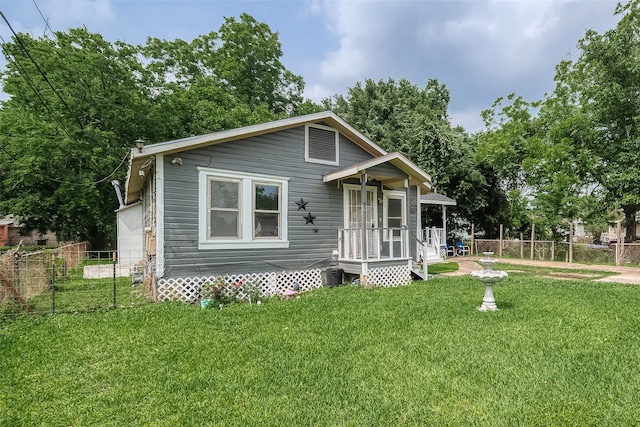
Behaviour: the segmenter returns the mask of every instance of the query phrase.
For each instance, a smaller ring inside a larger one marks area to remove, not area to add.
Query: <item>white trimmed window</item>
[[[287,220],[288,178],[277,177],[257,174],[241,174],[236,172],[202,168],[198,168],[199,172],[199,249],[281,248],[290,246],[287,240]]]
[[[305,162],[316,163],[339,166],[339,132],[335,129],[326,126],[311,124],[305,124]]]

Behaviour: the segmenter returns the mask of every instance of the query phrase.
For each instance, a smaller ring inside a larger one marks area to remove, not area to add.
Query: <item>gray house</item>
[[[258,284],[264,294],[278,294],[295,286],[303,290],[317,287],[343,272],[369,286],[394,286],[410,282],[413,264],[424,256],[438,250],[427,246],[421,238],[420,196],[431,192],[430,176],[399,153],[388,153],[333,113],[324,112],[177,140],[132,148],[122,210],[140,230],[128,230],[128,237],[122,242],[131,242],[131,236],[139,236],[145,275],[153,280],[158,299],[196,300],[203,282],[211,280],[249,280]],[[132,212],[140,217],[140,222],[131,219]]]

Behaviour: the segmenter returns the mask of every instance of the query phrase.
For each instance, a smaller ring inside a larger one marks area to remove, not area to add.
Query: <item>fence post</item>
[[[55,314],[55,254],[52,253],[51,258],[51,296],[52,294],[51,306],[52,314]]]
[[[502,257],[503,239],[503,224],[500,224],[499,229],[499,257]]]
[[[521,231],[520,236],[520,258],[523,259],[524,257],[524,247],[523,234]]]
[[[617,266],[621,265],[621,252],[620,248],[621,222],[619,219],[617,222],[616,237],[617,237],[616,246],[616,264]]]
[[[532,222],[531,239],[531,244],[530,259],[533,260],[534,258],[534,248],[535,230],[535,223]]]
[[[474,238],[475,230],[474,232],[475,226],[473,222],[471,225],[471,246],[470,244],[471,255],[475,254],[474,253]],[[477,251],[476,252],[477,254]]]
[[[116,252],[112,252],[113,268],[113,307],[115,310],[117,306],[116,295],[117,288],[116,285],[117,281],[116,276]]]
[[[570,223],[569,234],[569,263],[573,263],[573,222]]]

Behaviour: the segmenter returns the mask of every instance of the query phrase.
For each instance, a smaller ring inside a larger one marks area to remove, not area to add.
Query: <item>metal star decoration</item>
[[[301,209],[306,211],[306,206],[308,203],[309,202],[305,202],[301,197],[300,201],[294,202],[297,204],[298,208],[297,210],[299,211]]]
[[[306,215],[302,217],[306,220],[305,225],[310,223],[310,224],[314,225],[313,221],[316,217],[314,215],[313,217],[311,213],[309,213]]]
[[[318,229],[317,228],[313,228],[313,232],[316,233],[318,233]]]

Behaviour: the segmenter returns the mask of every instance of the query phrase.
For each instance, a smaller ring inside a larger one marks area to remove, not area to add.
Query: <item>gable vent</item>
[[[308,125],[306,127],[305,161],[309,162],[338,165],[338,132],[333,128]]]

